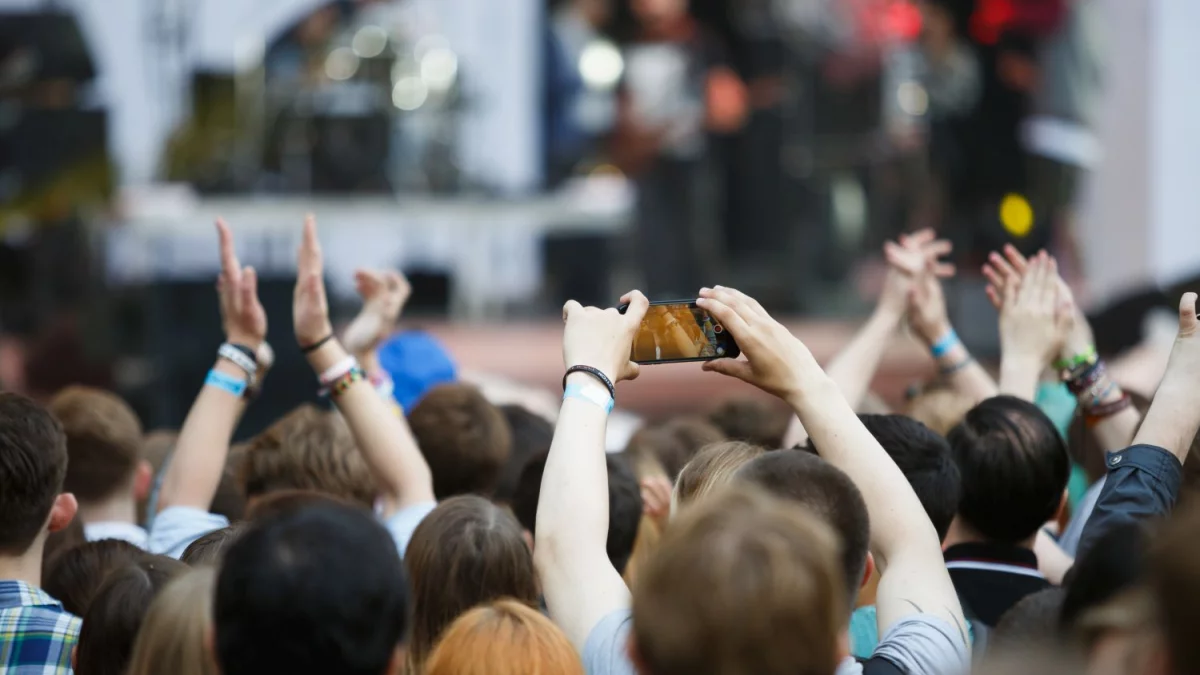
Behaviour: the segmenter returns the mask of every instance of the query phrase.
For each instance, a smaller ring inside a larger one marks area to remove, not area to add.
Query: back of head
[[[407,626],[408,596],[404,571],[394,540],[368,512],[357,508],[322,505],[287,513],[254,525],[226,553],[218,575],[214,604],[215,644],[219,666],[223,675],[258,675],[265,672],[318,673],[342,673],[348,675],[381,675],[395,660]]]
[[[687,463],[705,446],[727,440],[720,429],[703,417],[676,417],[661,424],[644,427],[633,434],[628,443],[625,452],[639,477],[643,477],[654,471],[660,471],[674,481]]]
[[[129,542],[111,539],[85,543],[67,550],[58,555],[43,581],[42,587],[50,595],[61,602],[67,611],[77,616],[83,616],[100,587],[111,572],[130,565],[146,555],[144,551]]]
[[[1158,534],[1151,548],[1149,583],[1158,611],[1158,619],[1165,637],[1171,665],[1175,673],[1192,672],[1200,661],[1200,641],[1196,640],[1196,627],[1200,621],[1200,536],[1200,505],[1192,504],[1173,516]]]
[[[209,566],[218,567],[223,559],[226,551],[238,540],[248,527],[244,522],[240,522],[208,533],[198,538],[186,547],[180,559],[184,563],[193,567]]]
[[[281,490],[310,490],[330,494],[372,508],[379,491],[375,479],[339,414],[324,412],[307,403],[293,411],[253,439],[241,457],[240,476],[245,497],[250,500]]]
[[[727,485],[742,466],[767,452],[763,447],[739,441],[725,441],[706,446],[690,461],[686,464],[675,482],[673,497],[674,507],[680,508],[703,499],[720,487]]]
[[[140,421],[127,403],[115,395],[102,390],[73,385],[61,391],[50,401],[49,410],[62,423],[67,439],[69,462],[63,490],[73,493],[82,503],[98,503],[113,497],[123,490],[129,491],[139,462],[142,443],[142,430]]]
[[[459,616],[476,605],[507,597],[535,606],[540,597],[531,552],[523,537],[520,524],[506,511],[479,496],[459,496],[443,502],[423,520],[415,530],[404,557],[413,590],[413,627],[409,651],[416,673],[444,630]]]
[[[643,512],[643,503],[638,482],[624,455],[608,454],[606,458],[609,500],[609,529],[606,542],[608,557],[618,572],[623,574],[631,556],[638,534]],[[523,528],[532,534],[536,534],[536,518],[541,486],[547,455],[543,454],[528,462],[523,472],[512,502],[512,511]]]
[[[757,399],[742,398],[726,401],[708,415],[708,419],[721,430],[725,437],[732,441],[741,441],[772,449],[777,449],[782,447],[784,437],[793,415],[792,411],[785,406],[769,403]]]
[[[947,437],[960,472],[962,491],[958,513],[964,522],[989,541],[1007,544],[1018,544],[1033,536],[1058,510],[1069,475],[1069,463],[1064,442],[1051,420],[1032,403],[1010,396],[998,396],[979,403]]]
[[[42,531],[56,499],[62,491],[68,461],[65,435],[59,422],[45,410],[29,399],[15,394],[0,393],[0,487],[0,556],[18,556],[26,553]]]
[[[124,675],[131,657],[135,640],[152,602],[161,590],[173,579],[187,571],[185,565],[168,557],[145,554],[132,564],[114,570],[99,589],[83,617],[83,623],[79,638],[75,672],[81,675]]]
[[[361,504],[343,499],[330,494],[313,490],[299,490],[287,489],[269,493],[258,498],[252,503],[245,514],[246,520],[253,521],[265,520],[289,512],[312,506],[327,505],[341,505],[362,508]]]
[[[800,504],[830,525],[840,540],[840,561],[849,599],[856,596],[864,576],[869,545],[870,525],[865,503],[859,490],[845,473],[813,454],[799,451],[781,451],[768,453],[746,464],[737,472],[737,479],[751,483],[778,497]]]
[[[409,413],[408,421],[420,449],[431,469],[435,494],[439,500],[463,494],[491,495],[496,488],[502,469],[510,456],[512,440],[508,424],[498,408],[487,400],[475,386],[464,384],[445,384],[432,389]]]
[[[647,675],[832,675],[840,661],[839,638],[848,624],[848,605],[837,557],[837,537],[825,523],[795,504],[765,495],[749,485],[730,488],[684,511],[667,530],[656,554],[641,571],[633,594],[633,629],[637,658]]]
[[[1147,570],[1147,551],[1150,539],[1142,523],[1130,522],[1115,525],[1090,544],[1089,548],[1079,551],[1079,556],[1066,578],[1067,593],[1063,601],[1060,620],[1064,630],[1075,632],[1085,623],[1091,623],[1090,617],[1114,600],[1138,587],[1144,582]]]
[[[548,420],[520,405],[504,405],[499,408],[509,425],[511,433],[511,452],[501,471],[492,499],[498,503],[512,503],[518,489],[522,474],[529,461],[548,452],[553,438],[554,427]]]
[[[206,632],[211,624],[213,595],[216,573],[211,567],[192,570],[171,581],[158,595],[151,605],[134,645],[127,675],[159,675],[164,672],[173,675],[217,675],[217,668],[211,652],[206,645]]]
[[[900,415],[859,415],[861,420],[906,477],[938,532],[939,539],[944,539],[957,510],[961,490],[959,470],[951,454],[950,447],[946,439],[916,420]]]
[[[1037,648],[1052,649],[1060,644],[1060,615],[1066,592],[1064,588],[1053,586],[1028,595],[1007,611],[997,625],[988,644],[988,649],[1017,650],[1027,650]]]
[[[472,610],[462,615],[451,624],[426,662],[425,675],[583,675],[585,670],[573,646],[558,627],[539,612],[523,604],[509,600],[501,600]]]

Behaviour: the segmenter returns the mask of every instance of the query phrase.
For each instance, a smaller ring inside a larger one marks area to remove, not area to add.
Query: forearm
[[[1031,402],[1035,401],[1039,377],[1047,364],[1039,362],[1039,360],[1022,355],[1015,355],[1005,352],[1002,356],[998,388],[1000,394],[1014,396]]]
[[[951,387],[974,405],[998,394],[997,385],[983,367],[975,360],[962,343],[958,343],[935,358],[940,372]]]
[[[835,382],[848,404],[857,411],[868,392],[873,378],[891,337],[894,333],[903,315],[880,308],[867,320],[847,345],[829,363],[825,370],[829,378]]]
[[[215,495],[225,468],[230,442],[239,419],[245,408],[245,398],[219,388],[205,384],[196,398],[181,428],[175,450],[164,475],[158,503],[158,510],[179,506],[208,510]],[[246,378],[245,372],[235,365],[219,358],[212,368],[217,372],[241,380]]]
[[[1182,382],[1169,377],[1170,373],[1160,385],[1133,442],[1134,445],[1148,445],[1160,447],[1175,455],[1181,463],[1186,461],[1190,447],[1200,428],[1200,406],[1196,406],[1191,403],[1192,397],[1180,389],[1198,386],[1193,382]]]
[[[431,472],[412,435],[406,421],[392,412],[370,383],[364,379],[353,383],[346,390],[335,397],[335,403],[346,420],[359,448],[378,480],[383,494],[385,515],[412,504],[434,500]],[[331,340],[308,356],[308,361],[316,373],[320,374],[345,359],[348,354],[337,340]]]

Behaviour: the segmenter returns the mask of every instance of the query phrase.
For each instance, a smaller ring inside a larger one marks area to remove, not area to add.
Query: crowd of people
[[[13,393],[0,393],[0,673],[105,675],[314,673],[442,675],[952,675],[969,671],[1180,675],[1200,662],[1191,632],[1200,589],[1200,509],[1189,502],[1196,484],[1185,467],[1200,425],[1200,328],[1194,292],[1181,298],[1177,339],[1154,400],[1137,406],[1095,351],[1090,330],[1051,256],[1004,250],[987,260],[988,295],[999,311],[1002,354],[997,377],[969,353],[951,326],[941,288],[949,245],[926,230],[886,244],[889,273],[876,310],[834,359],[822,368],[807,347],[754,299],[725,286],[699,289],[695,303],[734,336],[742,357],[705,361],[704,370],[752,384],[779,399],[777,408],[749,399],[637,430],[623,453],[606,453],[606,429],[620,383],[640,374],[630,355],[649,302],[638,290],[621,297],[625,312],[568,302],[563,311],[564,398],[553,421],[518,406],[497,406],[468,383],[441,384],[402,408],[376,353],[401,313],[409,288],[399,273],[362,271],[357,279],[364,310],[339,340],[331,324],[315,221],[308,219],[298,254],[292,332],[334,408],[301,407],[244,445],[232,445],[234,430],[271,366],[255,271],[239,264],[229,227],[218,222],[222,271],[217,285],[225,339],[181,429],[172,437],[146,436],[131,409],[112,393],[73,386],[42,405]],[[904,325],[927,346],[940,375],[900,413],[863,414],[881,357]],[[1091,468],[1087,492],[1067,489],[1084,465]]]

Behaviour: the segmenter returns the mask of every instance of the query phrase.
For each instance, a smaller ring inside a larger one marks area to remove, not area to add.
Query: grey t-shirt
[[[968,648],[960,631],[936,616],[925,614],[908,616],[891,627],[880,641],[872,657],[885,659],[904,672],[913,675],[957,675],[968,671],[970,663]],[[582,654],[583,661],[587,675],[638,675],[627,655],[627,645],[632,627],[632,611],[625,609],[613,612],[598,622],[589,635]],[[852,658],[848,658],[837,667],[836,675],[861,675],[864,666]]]

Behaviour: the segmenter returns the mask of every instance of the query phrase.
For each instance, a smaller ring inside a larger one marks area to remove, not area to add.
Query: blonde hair
[[[971,399],[944,385],[936,385],[922,391],[909,401],[904,414],[923,424],[938,434],[944,436],[960,422],[973,407],[973,403]]]
[[[716,489],[729,483],[735,474],[742,466],[767,452],[766,448],[740,441],[728,441],[708,445],[701,450],[681,471],[672,494],[672,514],[685,505],[702,500]]]
[[[537,611],[519,602],[506,599],[475,608],[459,617],[448,629],[428,659],[423,675],[585,675],[579,655],[559,628]]]
[[[213,657],[206,647],[205,634],[210,625],[216,573],[210,566],[194,569],[171,582],[152,603],[136,639],[127,675],[158,675],[165,672],[174,675],[220,675]]]

